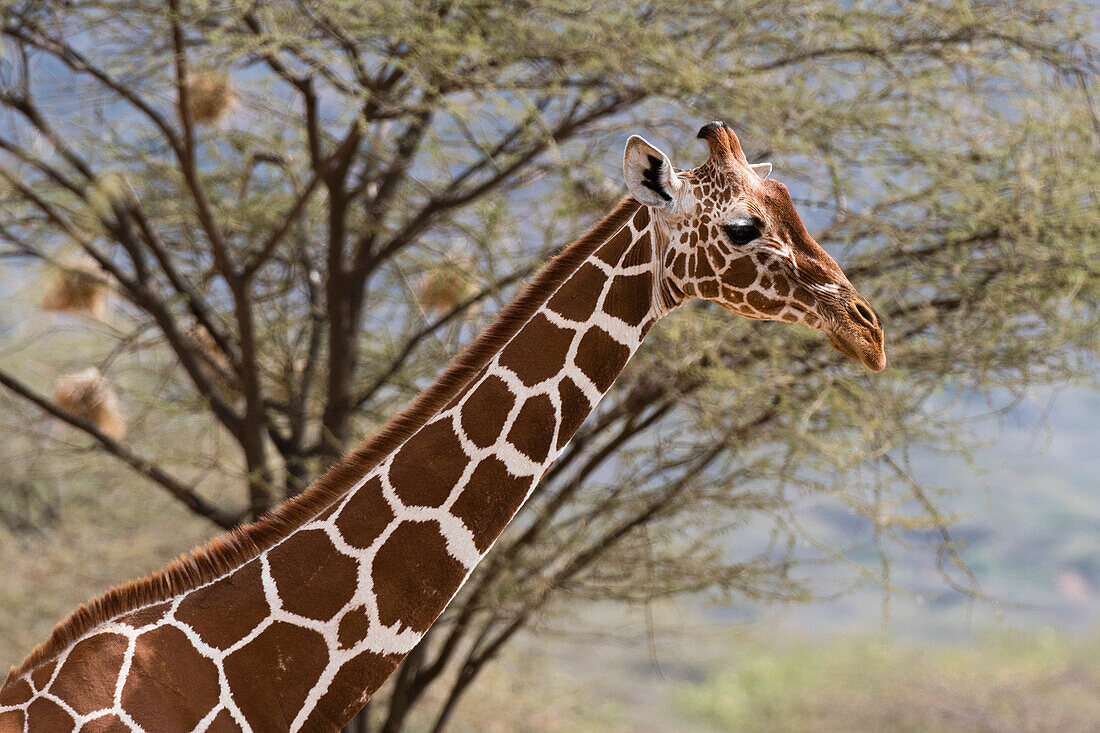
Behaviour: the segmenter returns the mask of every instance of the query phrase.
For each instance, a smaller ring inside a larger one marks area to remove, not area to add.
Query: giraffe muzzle
[[[848,304],[841,319],[826,332],[834,348],[852,359],[861,363],[871,371],[878,372],[882,371],[886,365],[884,333],[879,319],[872,309],[862,299],[853,299]]]

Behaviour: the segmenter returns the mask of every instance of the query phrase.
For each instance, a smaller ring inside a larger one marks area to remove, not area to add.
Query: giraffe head
[[[660,260],[663,270],[659,280],[665,302],[678,303],[693,297],[705,298],[747,318],[801,323],[824,332],[837,350],[877,372],[886,366],[883,325],[867,301],[856,291],[837,264],[806,231],[785,185],[769,178],[771,164],[748,164],[735,133],[723,122],[705,124],[697,135],[709,144],[710,156],[705,164],[690,170],[675,170],[666,155],[638,135],[628,139],[624,157],[624,173],[631,196],[654,211],[659,226],[667,231],[667,246]]]

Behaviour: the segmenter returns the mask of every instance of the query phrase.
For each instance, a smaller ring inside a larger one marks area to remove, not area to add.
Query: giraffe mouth
[[[885,352],[882,346],[865,337],[855,334],[851,335],[831,330],[826,332],[832,344],[837,351],[862,364],[872,372],[880,372],[885,368],[886,364]]]

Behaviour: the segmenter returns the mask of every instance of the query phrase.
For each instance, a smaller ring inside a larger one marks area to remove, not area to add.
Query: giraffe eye
[[[727,224],[722,226],[727,235],[734,244],[740,245],[744,245],[760,236],[760,228],[754,220],[750,219],[736,219]]]

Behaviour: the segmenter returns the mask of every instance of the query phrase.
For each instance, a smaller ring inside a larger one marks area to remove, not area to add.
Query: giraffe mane
[[[439,378],[384,424],[381,429],[331,466],[302,493],[280,504],[258,520],[211,539],[147,577],[117,586],[81,605],[54,628],[49,638],[34,648],[20,665],[11,667],[7,680],[11,681],[57,656],[94,627],[138,608],[162,602],[191,589],[208,583],[253,559],[330,506],[356,482],[420,428],[460,392],[554,292],[555,288],[601,245],[628,223],[641,204],[627,196],[600,223],[562,250],[532,278],[520,294],[503,307],[493,322],[452,360]]]

